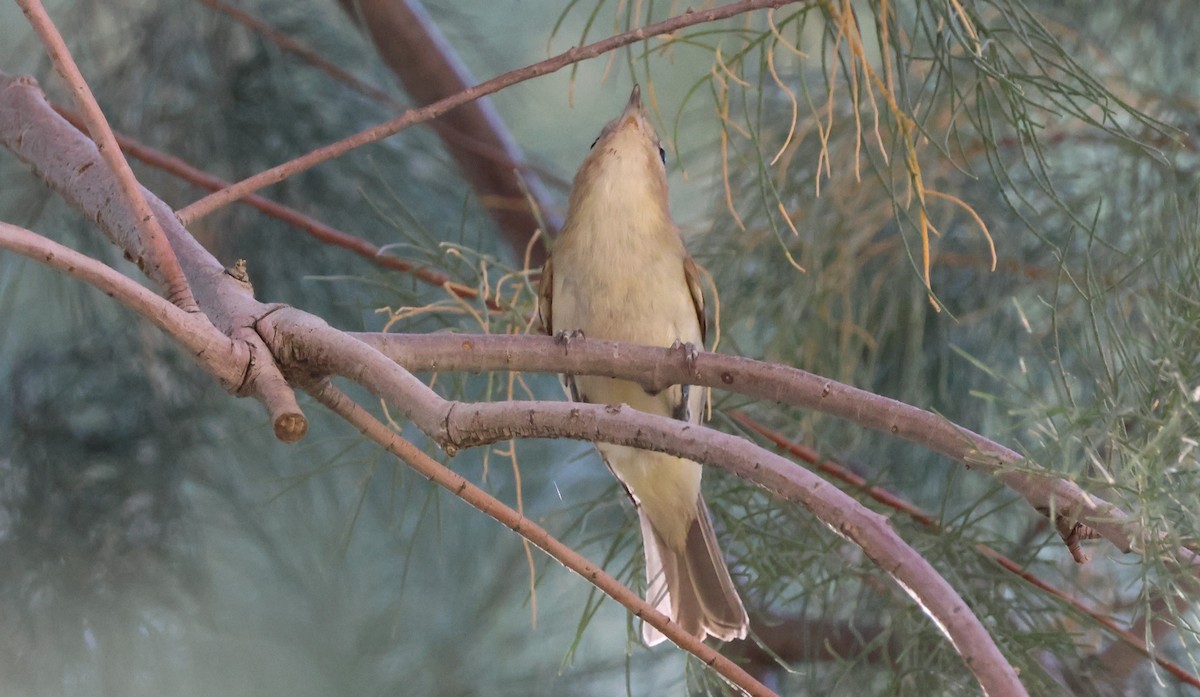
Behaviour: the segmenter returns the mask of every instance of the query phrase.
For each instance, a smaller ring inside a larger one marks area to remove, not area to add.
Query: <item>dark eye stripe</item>
[[[593,142],[590,147],[590,149],[594,148],[595,146],[598,142],[600,138],[599,135]]]
[[[659,149],[660,157],[665,167],[666,160],[666,156],[665,149],[660,145],[658,149]]]

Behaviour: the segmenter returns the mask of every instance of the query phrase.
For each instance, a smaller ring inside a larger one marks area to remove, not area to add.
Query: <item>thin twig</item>
[[[434,118],[456,107],[523,81],[551,73],[567,66],[655,36],[674,32],[687,27],[727,18],[757,10],[775,8],[798,2],[810,2],[814,0],[743,0],[707,10],[692,11],[643,27],[632,30],[580,47],[576,47],[546,60],[508,72],[429,105],[411,110],[400,116],[332,144],[318,148],[303,156],[256,174],[225,189],[205,197],[179,210],[177,214],[186,225],[254,192],[367,144],[386,138],[408,127]]]
[[[121,191],[134,214],[145,258],[135,254],[135,260],[144,268],[149,261],[146,273],[161,286],[172,303],[190,312],[199,311],[187,279],[158,221],[154,216],[128,163],[122,154],[108,122],[70,53],[63,39],[39,0],[17,0],[33,28],[41,38],[54,65],[67,84],[78,107],[82,110],[88,131],[98,146],[101,155],[114,172]]]
[[[241,9],[219,0],[196,0],[201,3],[227,16],[275,44],[283,51],[291,53],[357,92],[395,111],[400,111],[404,106],[392,95],[339,67],[302,43],[275,29],[262,20]],[[426,124],[453,147],[462,148],[505,168],[522,172],[526,177],[537,176],[561,188],[569,188],[571,183],[545,168],[528,161],[517,153],[508,153],[505,149],[458,130],[440,121],[433,121]],[[541,208],[549,208],[544,202]]]
[[[307,233],[318,241],[348,250],[382,267],[409,274],[431,286],[445,288],[460,298],[473,299],[480,295],[476,289],[455,282],[444,273],[414,264],[403,259],[382,254],[379,247],[364,239],[339,230],[290,207],[257,195],[249,195],[242,202]],[[116,133],[115,137],[123,150],[138,160],[175,176],[195,186],[212,191],[217,191],[229,186],[228,182],[202,171],[180,158],[163,153],[127,136]],[[52,103],[52,107],[69,122],[79,128],[83,123],[80,115]],[[494,301],[488,300],[488,308],[494,310],[501,309]]]
[[[283,32],[277,30],[266,22],[246,11],[221,0],[197,0],[200,4],[225,15],[278,46],[325,72],[335,79],[372,99],[398,109],[400,104],[386,92],[360,79]]]
[[[517,164],[525,161],[525,156],[489,99],[482,98],[460,106],[432,123],[447,150],[488,214],[495,222],[500,235],[514,255],[519,255],[542,224],[552,237],[561,226],[561,216],[537,173]],[[340,0],[341,7],[357,21],[373,42],[381,59],[400,80],[409,96],[419,105],[429,104],[463,91],[477,81],[430,16],[416,0]],[[534,266],[542,266],[546,257],[545,236],[531,249]]]

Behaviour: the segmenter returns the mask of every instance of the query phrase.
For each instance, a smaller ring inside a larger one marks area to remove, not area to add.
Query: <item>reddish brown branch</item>
[[[341,231],[289,207],[257,195],[252,195],[241,201],[267,214],[302,230],[321,242],[348,250],[382,267],[409,274],[429,285],[444,288],[460,298],[469,299],[478,297],[479,293],[476,289],[454,282],[445,274],[398,258],[380,254],[380,248],[368,241]],[[212,191],[218,191],[230,184],[193,166],[181,159],[161,152],[121,134],[114,135],[125,152],[139,160],[196,186]],[[52,103],[56,112],[78,128],[82,126],[81,116]],[[488,309],[500,309],[495,300],[488,299]]]
[[[458,107],[517,83],[554,72],[570,65],[652,37],[762,9],[768,9],[810,0],[742,0],[706,10],[687,12],[660,22],[618,34],[582,47],[575,47],[554,57],[503,74],[426,106],[410,110],[403,115],[245,179],[228,188],[210,195],[178,211],[179,217],[186,225],[252,193],[357,148],[393,135],[408,127],[440,116]]]
[[[541,182],[533,172],[524,170],[524,182],[517,179],[514,163],[526,159],[488,99],[477,99],[445,114],[436,122],[446,125],[437,132],[463,175],[498,226],[509,248],[520,257],[543,219],[550,228],[547,233],[554,234],[561,225]],[[452,47],[426,12],[414,0],[338,0],[344,10],[359,22],[371,39],[384,62],[398,77],[409,95],[420,105],[432,104],[468,89],[475,81]],[[545,262],[544,234],[535,244],[530,253],[531,266],[539,267]],[[502,156],[498,158],[481,155],[481,151]]]
[[[400,106],[392,97],[382,90],[360,79],[327,60],[315,51],[246,11],[220,0],[196,0],[201,4],[225,15],[271,42],[325,72],[337,80],[349,86],[372,99],[396,107]]]

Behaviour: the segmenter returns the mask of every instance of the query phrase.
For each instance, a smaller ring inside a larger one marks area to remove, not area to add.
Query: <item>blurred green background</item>
[[[850,90],[845,46],[820,8],[775,16],[805,56],[775,50],[781,80],[796,96],[800,121],[781,164],[770,162],[791,128],[791,104],[755,50],[763,19],[732,21],[661,51],[632,50],[508,88],[493,103],[560,204],[589,143],[625,101],[632,77],[652,86],[671,176],[673,210],[691,248],[720,288],[722,350],[798,366],[918,405],[1007,444],[1170,534],[1162,548],[1194,541],[1200,368],[1200,236],[1197,229],[1197,9],[1190,3],[1088,3],[964,3],[989,34],[972,59],[970,37],[942,2],[893,5],[905,35],[899,94],[916,117],[926,186],[967,201],[985,219],[1001,260],[995,272],[974,218],[942,200],[928,204],[937,227],[932,284],[943,311],[928,302],[897,123]],[[532,571],[520,538],[398,464],[309,400],[310,435],[296,446],[277,443],[258,404],[224,395],[162,336],[99,292],[7,253],[0,257],[0,695],[638,695],[720,691],[722,686],[672,648],[643,649],[624,610],[536,551]],[[980,557],[974,544],[990,544],[1060,588],[1128,624],[1179,584],[1172,571],[1096,543],[1091,564],[1075,567],[1043,520],[998,484],[921,450],[816,414],[717,395],[716,427],[738,430],[725,414],[738,408],[931,511],[947,530],[934,533],[896,514],[892,522],[967,597],[1036,694],[1184,694],[1187,688],[1145,666],[1122,685],[1086,682],[1111,634]],[[238,179],[389,118],[393,113],[198,2],[108,4],[85,0],[49,6],[115,129],[226,179]],[[716,472],[705,479],[723,541],[751,606],[764,616],[843,622],[863,635],[864,652],[800,664],[768,676],[784,694],[976,694],[977,687],[934,625],[854,549],[799,511]],[[520,267],[431,131],[417,127],[265,190],[265,195],[473,285]],[[438,303],[439,311],[405,318],[392,331],[480,331],[446,296],[239,205],[198,223],[191,231],[225,264],[245,258],[260,300],[293,304],[347,330],[378,329],[391,309]],[[630,508],[590,447],[537,441],[460,454],[448,464],[508,503],[516,502],[515,459],[527,515],[637,587],[641,562]],[[426,5],[479,81],[613,32],[633,11],[666,17],[668,6],[504,0]],[[240,5],[347,70],[403,99],[395,80],[334,2],[257,0]],[[139,274],[9,153],[0,154],[0,216]],[[0,70],[33,73],[56,101],[65,95],[18,8],[0,5]],[[1194,617],[1188,605],[1165,613],[1180,629],[1155,646],[1196,673]],[[508,376],[437,376],[441,393],[469,399],[504,398]],[[135,163],[144,183],[175,208],[199,198],[197,189]],[[722,122],[716,45],[730,71],[730,120]],[[534,397],[562,398],[553,376],[525,376]],[[529,293],[488,329],[504,332],[532,308]],[[876,3],[854,4],[869,40]],[[727,185],[741,225],[724,203]]]

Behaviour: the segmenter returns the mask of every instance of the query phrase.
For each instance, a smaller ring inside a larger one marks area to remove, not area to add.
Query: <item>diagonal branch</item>
[[[1200,690],[1200,679],[1161,654],[1151,651],[1145,639],[1147,620],[1143,617],[1130,629],[1125,629],[1109,616],[1088,606],[1047,583],[1010,558],[982,543],[976,543],[975,549],[1010,573],[1015,575],[1103,627],[1115,636],[1114,642],[1101,655],[1100,661],[1109,677],[1122,682],[1149,657],[1180,681]],[[880,487],[870,485],[867,480],[833,461],[821,458],[817,452],[791,440],[738,412],[732,412],[731,418],[760,435],[780,449],[815,466],[821,471],[856,488],[883,504],[904,513],[923,526],[940,531],[942,527],[931,514]],[[1165,621],[1151,620],[1153,637],[1156,641],[1175,628]],[[1170,612],[1160,597],[1149,615],[1158,619]],[[1173,599],[1179,604],[1173,609],[1177,613],[1184,612],[1193,593]]]
[[[53,112],[33,78],[10,76],[0,71],[0,141],[87,219],[95,222],[102,232],[125,253],[132,256],[138,247],[136,219],[115,193],[119,190],[114,173],[101,157],[94,142]],[[186,274],[196,301],[211,323],[234,342],[242,375],[236,384],[226,386],[232,393],[256,398],[267,408],[277,437],[287,443],[302,438],[308,426],[288,384],[256,329],[258,320],[276,309],[254,299],[249,283],[224,267],[180,225],[169,207],[150,192],[142,190]]]
[[[311,395],[360,431],[363,435],[381,445],[422,475],[528,540],[625,607],[633,614],[654,626],[679,646],[695,656],[750,695],[775,696],[773,692],[727,658],[681,628],[636,594],[581,555],[549,534],[546,530],[518,513],[450,469],[443,466],[390,428],[377,420],[325,379],[307,390]]]
[[[104,115],[58,31],[39,0],[17,0],[29,21],[41,38],[54,65],[69,87],[76,103],[82,111],[89,133],[99,148],[100,153],[114,173],[121,192],[134,214],[140,245],[125,247],[129,251],[138,250],[130,256],[146,274],[162,288],[171,302],[188,311],[199,311],[188,282],[160,224],[153,214],[137,180],[124,156]]]
[[[553,236],[562,225],[554,203],[541,178],[556,180],[558,185],[571,186],[530,163],[488,102],[481,100],[454,110],[443,118],[427,122],[457,162],[462,174],[473,186],[515,252],[523,252],[531,235],[542,226]],[[348,6],[354,0],[341,0],[342,7],[369,30],[380,55],[419,103],[426,104],[467,88],[474,83],[451,47],[417,5],[399,2],[367,0],[357,8]],[[364,96],[398,112],[404,109],[396,98],[333,64],[321,55],[249,13],[222,0],[196,0],[203,5],[223,14]],[[540,242],[530,253],[530,266],[540,266],[545,260]]]
[[[495,220],[506,243],[515,254],[522,255],[534,231],[545,224],[547,234],[555,234],[562,224],[543,185],[536,173],[527,168],[517,170],[525,158],[489,99],[479,99],[451,111],[436,121],[438,135],[489,214]],[[405,89],[419,105],[429,104],[466,90],[476,81],[418,0],[339,0],[339,5],[358,22],[371,39],[384,62],[400,80]],[[531,267],[540,267],[545,261],[546,248],[543,235],[531,251]]]
[[[369,241],[334,228],[295,209],[257,195],[252,195],[244,199],[244,203],[303,231],[318,241],[348,250],[384,268],[410,274],[424,283],[445,289],[456,296],[464,299],[478,297],[479,293],[476,289],[455,282],[445,273],[417,265],[400,258],[380,253],[380,248]],[[180,178],[195,186],[216,192],[230,184],[199,169],[179,158],[165,154],[118,132],[115,136],[123,150],[142,162]],[[81,129],[83,122],[79,115],[53,104],[52,108],[74,126]],[[487,300],[489,308],[498,308],[494,300]]]
[[[562,224],[538,175],[525,168],[518,179],[515,163],[524,162],[524,156],[489,99],[481,98],[453,110],[433,123],[443,143],[499,228],[511,251],[521,254],[540,225],[539,215],[546,223],[548,235],[557,233]],[[417,104],[429,104],[467,89],[475,80],[418,0],[338,0],[338,5],[361,24],[385,63],[395,73]],[[530,254],[529,266],[540,266],[546,262],[545,236],[541,236]]]
[[[228,188],[205,197],[179,210],[178,217],[186,225],[252,193],[360,147],[393,135],[408,127],[437,117],[455,108],[520,82],[551,73],[570,65],[652,37],[762,9],[769,9],[811,0],[741,0],[706,10],[689,11],[669,19],[615,35],[582,47],[575,47],[548,59],[503,74],[426,106],[410,110],[398,117],[245,179]]]

